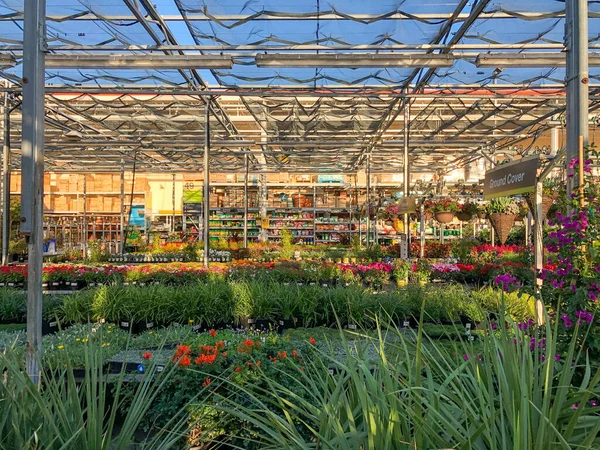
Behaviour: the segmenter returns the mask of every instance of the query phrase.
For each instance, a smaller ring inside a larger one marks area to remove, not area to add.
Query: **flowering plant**
[[[434,213],[439,212],[459,212],[459,205],[457,201],[449,198],[441,198],[430,203],[429,206],[430,211]]]
[[[486,206],[486,212],[489,214],[519,214],[519,206],[513,200],[508,197],[499,197],[491,200]]]
[[[390,205],[389,205],[383,210],[382,217],[386,219],[392,219],[398,216],[398,207],[396,204],[392,204]]]
[[[467,203],[459,204],[459,211],[466,214],[473,215],[477,214],[478,210],[478,208],[476,204],[469,202],[465,202]]]
[[[598,153],[588,149],[589,158],[583,161],[584,183],[584,193],[583,204],[578,199],[578,194],[574,193],[571,200],[571,214],[556,213],[556,219],[550,224],[557,227],[555,231],[548,234],[546,241],[546,250],[554,254],[548,261],[549,265],[540,272],[539,276],[544,282],[542,291],[544,299],[552,309],[560,312],[561,325],[565,328],[567,338],[574,323],[592,327],[585,344],[597,352],[600,348],[600,328],[596,314],[598,310],[598,299],[600,295],[600,254],[595,247],[600,238],[600,201],[597,190],[597,182],[591,175],[592,158],[598,160]],[[577,173],[580,162],[577,158],[569,162],[569,167]]]

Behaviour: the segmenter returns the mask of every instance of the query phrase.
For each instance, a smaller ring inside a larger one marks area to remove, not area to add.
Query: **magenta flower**
[[[568,316],[569,315],[562,315],[560,318],[562,319],[566,328],[570,328],[574,325],[573,324],[571,320]]]

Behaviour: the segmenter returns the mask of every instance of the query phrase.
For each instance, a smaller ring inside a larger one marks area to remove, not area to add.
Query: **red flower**
[[[260,367],[261,363],[261,362],[262,361],[258,360],[255,365],[258,367]]]
[[[241,371],[244,370],[240,367],[236,367],[234,371],[237,373],[243,372]]]
[[[297,350],[294,349],[292,352],[293,357],[296,358],[298,355]]]
[[[144,360],[148,360],[152,357],[152,353],[150,352],[144,352],[142,356]]]
[[[316,344],[316,340],[312,337],[311,336],[309,340],[310,344],[314,345]]]
[[[178,361],[178,365],[181,367],[187,367],[190,365],[191,361],[189,357],[188,356],[184,356]]]
[[[203,388],[204,387],[208,386],[211,382],[211,379],[210,378],[206,378],[202,384]]]
[[[210,336],[214,337],[212,338],[216,337],[217,333],[216,332],[214,329],[211,329],[209,332]]]
[[[191,353],[191,350],[189,346],[185,345],[178,345],[175,355],[175,358],[178,359],[182,356],[187,355]]]

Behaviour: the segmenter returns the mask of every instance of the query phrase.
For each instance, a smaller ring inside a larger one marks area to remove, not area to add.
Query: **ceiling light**
[[[14,56],[10,54],[4,53],[0,53],[0,69],[10,68],[15,66],[17,62]]]
[[[47,68],[111,69],[155,69],[159,70],[170,69],[231,69],[233,65],[232,57],[220,55],[180,55],[128,54],[89,55],[77,54],[47,54],[45,60]]]
[[[486,68],[509,67],[528,67],[532,68],[563,67],[566,65],[566,53],[562,52],[547,53],[537,52],[532,53],[482,53],[478,55],[475,62],[477,67]],[[589,53],[588,58],[588,62],[589,66],[600,66],[600,53]]]
[[[288,54],[257,54],[255,58],[257,67],[318,68],[335,68],[386,67],[451,67],[455,59],[452,55],[440,54],[408,53],[324,53],[318,54],[296,53]]]

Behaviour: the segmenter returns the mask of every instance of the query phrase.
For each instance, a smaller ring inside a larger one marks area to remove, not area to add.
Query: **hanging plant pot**
[[[454,212],[448,211],[438,211],[440,212],[435,212],[435,219],[440,223],[449,223],[453,221],[455,214]]]
[[[483,220],[487,218],[487,213],[483,212],[478,212],[477,216],[478,218]]]
[[[554,193],[549,195],[544,193],[542,196],[542,218],[545,219],[547,218],[547,215],[554,202],[558,197],[558,193]],[[532,193],[524,197],[530,210],[534,214],[536,209],[535,204],[535,195],[536,194]]]
[[[518,215],[514,214],[495,213],[490,215],[490,221],[495,231],[499,241],[501,245],[504,245],[509,235],[511,229]]]
[[[472,215],[469,213],[464,212],[460,212],[456,214],[456,215],[459,220],[463,222],[468,222],[472,219]]]

